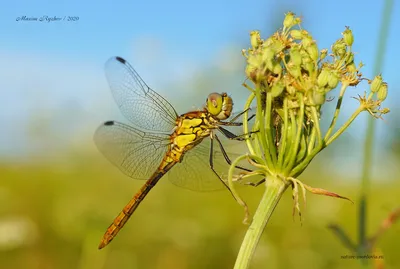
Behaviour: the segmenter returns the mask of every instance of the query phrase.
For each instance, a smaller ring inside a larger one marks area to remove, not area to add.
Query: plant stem
[[[244,134],[249,134],[249,133],[254,130],[249,130],[248,121],[248,113],[252,102],[255,97],[255,93],[253,92],[252,92],[246,102],[244,109],[245,112],[243,116],[244,117],[243,122],[243,126]],[[254,155],[255,153],[253,146],[251,143],[250,139],[246,138],[248,139],[245,140],[250,153],[250,154]]]
[[[386,50],[388,40],[388,36],[390,25],[390,21],[392,16],[393,10],[394,0],[386,0],[383,11],[381,24],[379,32],[378,45],[375,56],[375,62],[373,72],[374,75],[378,74],[379,70],[381,70],[384,62],[384,57]],[[375,121],[373,118],[369,118],[368,122],[364,147],[365,151],[363,155],[364,156],[362,172],[361,181],[361,195],[365,195],[368,196],[370,182],[370,178],[372,165],[373,147],[375,132]]]
[[[271,176],[266,179],[266,189],[264,193],[261,201],[254,215],[252,222],[247,231],[238,254],[234,269],[244,269],[249,267],[251,260],[264,229],[270,218],[276,206],[283,194],[286,189],[289,185],[289,183],[275,177]]]
[[[346,89],[348,86],[348,84],[342,84],[340,91],[340,93],[338,99],[337,104],[333,118],[330,126],[326,133],[324,140],[326,141],[329,137],[334,128],[339,115],[343,97]]]
[[[336,133],[326,140],[324,147],[328,146],[330,144],[344,132],[350,125],[361,112],[364,111],[364,107],[360,106],[357,109],[345,123],[339,129]]]
[[[375,120],[371,117],[368,121],[365,142],[365,146],[364,159],[363,163],[361,181],[360,198],[361,202],[360,207],[359,232],[359,248],[365,251],[372,251],[368,249],[366,232],[367,220],[366,214],[367,214],[366,204],[369,196],[369,187],[371,179],[371,174],[373,155],[373,148],[375,133]],[[376,74],[382,69],[386,47],[388,40],[388,35],[391,17],[392,17],[394,0],[386,0],[383,11],[381,26],[379,32],[378,45],[373,72]],[[362,268],[368,268],[372,267],[371,263],[366,262],[362,262]]]

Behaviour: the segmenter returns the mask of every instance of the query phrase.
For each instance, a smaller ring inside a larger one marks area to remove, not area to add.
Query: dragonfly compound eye
[[[214,116],[216,116],[221,112],[223,104],[223,98],[221,94],[216,93],[213,93],[209,94],[207,99],[206,102],[206,110]]]
[[[217,93],[211,93],[208,97],[206,102],[206,108],[208,112],[218,119],[221,120],[227,119],[230,115],[232,110],[232,104],[233,106],[232,99],[225,93],[221,94]]]

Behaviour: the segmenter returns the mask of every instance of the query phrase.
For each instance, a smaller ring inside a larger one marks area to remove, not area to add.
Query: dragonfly
[[[112,163],[128,176],[134,178],[147,180],[109,226],[99,244],[99,250],[109,244],[122,228],[139,205],[150,191],[162,177],[168,175],[171,182],[178,186],[197,191],[208,191],[229,188],[222,178],[223,171],[227,172],[231,161],[218,136],[216,130],[230,140],[244,140],[239,136],[228,130],[227,126],[241,126],[242,122],[237,122],[238,117],[244,113],[238,113],[234,118],[232,113],[233,103],[232,98],[225,93],[212,93],[208,95],[205,106],[201,109],[178,115],[173,106],[165,99],[146,84],[132,66],[124,59],[120,57],[112,57],[106,62],[105,69],[106,76],[114,98],[122,114],[131,122],[133,126],[113,120],[104,122],[95,132],[94,140],[100,152]],[[203,140],[209,140],[208,146]],[[240,167],[243,171],[248,169]]]

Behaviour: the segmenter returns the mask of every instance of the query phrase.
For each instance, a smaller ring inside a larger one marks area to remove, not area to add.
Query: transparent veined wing
[[[212,153],[210,156],[211,148],[211,140],[209,137],[204,139],[201,143],[185,153],[182,162],[175,165],[168,174],[168,177],[171,182],[176,185],[188,189],[198,191],[211,191],[224,189],[227,187],[221,182],[221,178],[227,185],[228,172],[230,165],[225,158],[218,142],[214,138],[213,141]],[[220,140],[224,150],[230,160],[232,161],[242,154],[246,153],[246,149],[243,142],[235,141],[224,138],[222,134],[217,134]],[[248,164],[241,163],[241,167],[251,170],[253,168]],[[237,175],[245,171],[237,168],[234,173]],[[211,156],[215,173],[210,166],[210,160]]]
[[[108,121],[101,125],[96,131],[94,136],[94,140],[99,150],[107,159],[121,170],[125,174],[135,179],[143,179],[147,180],[158,168],[167,152],[170,143],[169,136],[165,134],[146,132],[116,121]],[[196,191],[211,191],[225,189],[224,185],[210,167],[210,158],[211,142],[210,138],[205,138],[201,143],[185,153],[182,162],[175,165],[170,171],[166,173],[166,177],[174,184],[180,187]],[[212,152],[213,166],[219,176],[226,180],[228,172],[229,166],[225,159],[217,141],[214,140],[213,153]],[[239,155],[227,152],[227,153],[232,160]],[[240,142],[234,141],[234,144]]]
[[[175,165],[168,174],[168,179],[175,185],[188,189],[198,191],[211,191],[225,189],[224,185],[210,167],[210,151],[211,142],[210,138],[205,138],[201,143],[184,154],[182,162]],[[221,159],[222,155],[218,151],[214,150],[213,153],[214,167],[220,177],[224,171],[227,173],[229,166],[225,161]]]
[[[105,63],[105,73],[114,98],[122,114],[137,127],[142,129],[161,132],[169,132],[175,125],[175,121],[178,115],[172,105],[160,95],[151,89],[142,79],[130,64],[121,57],[112,57]]]
[[[119,168],[122,172],[131,177],[137,179],[149,179],[152,174],[156,171],[168,149],[169,140],[169,136],[165,134],[151,133],[142,131],[125,124],[114,121],[108,121],[101,125],[96,131],[94,137],[95,143],[99,150],[108,160]]]

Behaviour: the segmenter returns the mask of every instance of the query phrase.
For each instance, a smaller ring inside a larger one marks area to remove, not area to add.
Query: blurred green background
[[[371,190],[368,202],[367,231],[371,236],[393,209],[399,208],[400,115],[396,101],[399,97],[396,53],[399,36],[394,32],[399,24],[400,6],[394,4],[387,49],[383,52],[376,51],[384,2],[338,1],[323,11],[319,1],[306,1],[301,5],[295,1],[256,1],[249,7],[238,1],[204,2],[196,4],[177,1],[148,3],[90,3],[51,4],[39,1],[34,4],[21,1],[22,10],[15,4],[7,4],[0,13],[3,35],[0,51],[1,90],[0,111],[0,268],[80,268],[232,268],[246,229],[242,223],[243,211],[227,192],[198,193],[175,187],[166,180],[161,180],[146,198],[125,227],[109,246],[99,251],[97,246],[106,228],[144,182],[132,180],[124,175],[96,150],[92,137],[100,122],[111,119],[123,120],[111,96],[103,71],[104,62],[113,55],[123,56],[137,69],[147,83],[172,103],[180,113],[202,106],[208,93],[226,91],[233,96],[237,111],[243,106],[247,92],[241,85],[244,80],[244,60],[240,50],[249,46],[248,32],[258,28],[264,38],[280,27],[284,13],[290,10],[303,17],[305,28],[312,33],[321,48],[328,47],[338,38],[345,25],[349,25],[355,36],[356,60],[365,62],[364,75],[372,78],[376,53],[384,53],[385,60],[380,70],[389,85],[389,96],[385,105],[393,111],[382,120],[377,121]],[[361,115],[345,135],[318,156],[301,178],[306,184],[330,190],[354,199],[354,205],[346,201],[308,194],[301,224],[297,216],[293,219],[291,193],[287,192],[278,206],[257,249],[251,268],[359,268],[359,261],[340,259],[344,255],[351,255],[327,227],[331,224],[340,224],[354,241],[357,237],[358,201],[367,115]],[[400,238],[400,227],[397,223],[379,239],[376,252],[384,255],[385,268],[400,268],[398,253]],[[79,21],[42,23],[15,20],[23,15],[35,17],[48,16],[79,16]],[[342,123],[358,105],[351,97],[364,93],[365,83],[345,95]],[[254,213],[263,190],[261,186],[257,188],[242,188],[241,193]],[[324,111],[324,115],[331,115],[335,105],[333,101]]]

